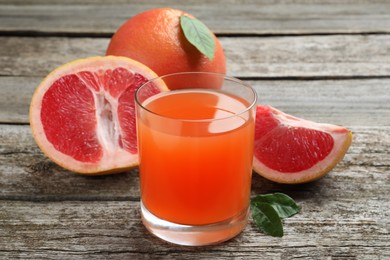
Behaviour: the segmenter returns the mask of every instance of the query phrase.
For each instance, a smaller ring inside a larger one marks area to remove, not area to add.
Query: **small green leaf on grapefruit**
[[[214,38],[212,32],[208,29],[206,25],[199,20],[185,15],[180,16],[180,21],[181,27],[187,40],[194,46],[203,54],[208,57],[209,60],[212,60],[214,57],[216,46]]]

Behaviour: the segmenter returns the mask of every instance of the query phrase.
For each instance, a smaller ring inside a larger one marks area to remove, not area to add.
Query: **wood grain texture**
[[[362,79],[358,80],[354,79],[344,80],[244,80],[254,87],[258,94],[259,99],[258,103],[261,104],[274,106],[286,112],[309,120],[349,126],[369,125],[378,126],[390,126],[390,79],[384,78],[382,79]],[[29,107],[32,95],[39,84],[43,77],[20,77],[12,76],[10,77],[0,77],[0,123],[7,123],[28,124],[29,120]]]
[[[321,257],[340,257],[364,259],[386,259],[390,252],[382,249],[389,247],[390,181],[388,173],[390,169],[390,127],[353,127],[354,139],[352,147],[342,162],[327,176],[313,183],[293,186],[276,184],[253,174],[252,195],[279,191],[286,193],[293,197],[302,208],[302,212],[292,218],[285,220],[285,237],[278,239],[261,235],[251,223],[243,233],[229,242],[216,246],[201,248],[189,248],[169,245],[149,235],[140,223],[138,177],[136,171],[104,177],[86,177],[68,172],[49,162],[35,145],[27,126],[1,125],[0,130],[0,185],[0,222],[2,237],[0,241],[0,256],[8,258],[19,258],[30,259],[41,258],[60,259],[68,257],[79,259],[87,257],[96,259],[139,258],[168,258],[195,257],[199,259],[232,257],[272,259],[294,259],[290,256],[299,256],[309,259],[317,259]]]
[[[328,258],[345,259],[385,259],[390,256],[388,252],[380,250],[389,246],[388,234],[389,214],[379,209],[386,201],[375,198],[365,199],[366,204],[355,205],[354,201],[339,197],[331,199],[319,206],[315,197],[310,199],[296,199],[302,208],[302,213],[284,221],[284,238],[274,238],[261,234],[251,222],[241,234],[230,241],[221,245],[205,247],[182,247],[168,244],[147,233],[140,220],[139,203],[130,201],[82,202],[75,201],[53,202],[48,203],[15,201],[2,201],[0,219],[2,226],[2,240],[0,240],[0,256],[11,258],[36,259],[36,258],[55,259],[71,258],[76,259],[140,259],[144,258],[183,259],[208,259],[213,258],[222,259],[230,257],[249,259],[293,259],[297,256],[306,259],[324,259]]]
[[[240,77],[260,77],[264,78],[291,77],[305,78],[326,77],[336,78],[341,77],[390,77],[390,35],[334,35],[332,36],[323,36],[257,37],[232,38],[228,37],[220,37],[221,44],[225,50],[227,61],[228,74]],[[48,37],[43,38],[17,37],[0,37],[0,60],[2,64],[0,68],[0,76],[44,76],[62,64],[77,59],[104,55],[110,39],[94,38],[70,38]]]
[[[43,201],[76,200],[139,200],[139,182],[137,170],[115,175],[95,177],[88,177],[72,173],[63,169],[51,162],[37,147],[28,126],[12,125],[0,125],[0,180],[0,199]],[[316,199],[320,201],[337,196],[353,200],[359,192],[359,198],[373,197],[390,199],[388,191],[390,187],[390,175],[384,173],[390,172],[390,127],[353,127],[352,131],[354,136],[352,145],[344,159],[328,176],[313,184],[294,186],[275,184],[256,175],[254,176],[252,189],[254,194],[271,192],[280,190],[297,192],[304,196],[312,197],[314,193],[321,191],[321,195]],[[382,210],[389,211],[385,206]]]
[[[78,1],[57,1],[41,0],[37,1],[4,0],[0,2],[0,33],[27,34],[38,35],[42,34],[101,35],[111,35],[125,21],[139,12],[158,7],[169,7],[181,9],[196,16],[205,23],[217,34],[264,35],[287,34],[323,34],[346,33],[390,33],[390,4],[387,0],[375,1],[352,1],[348,0],[336,1],[316,1],[302,0],[272,1],[268,0],[234,1],[209,1],[205,0],[197,1],[185,1],[180,3],[176,1],[122,1],[94,1],[90,0]]]

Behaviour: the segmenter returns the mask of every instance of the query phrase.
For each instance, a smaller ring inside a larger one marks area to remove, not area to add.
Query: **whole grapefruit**
[[[180,16],[184,15],[193,18],[192,15],[180,10],[169,8],[159,8],[146,11],[138,14],[125,22],[116,32],[113,36],[106,51],[106,55],[123,56],[136,60],[144,64],[150,68],[160,76],[180,72],[210,72],[226,74],[226,63],[223,49],[219,41],[213,33],[212,33],[216,46],[214,57],[210,60],[188,41],[185,36],[180,24]],[[173,85],[167,86],[171,89],[175,89],[191,87],[190,83],[183,81]],[[202,78],[205,86],[218,88],[219,85]]]

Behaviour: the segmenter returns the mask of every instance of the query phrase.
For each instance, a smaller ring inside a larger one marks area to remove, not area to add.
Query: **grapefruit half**
[[[131,59],[123,57],[105,56],[107,57],[93,57],[74,61],[60,67],[49,74],[40,84],[33,95],[30,107],[30,125],[36,142],[43,152],[53,161],[64,168],[79,173],[92,175],[113,173],[127,170],[138,165],[134,94],[137,88],[150,79],[158,77],[153,71],[144,65]],[[152,90],[157,93],[167,89],[163,83]]]
[[[344,156],[351,144],[352,140],[352,133],[346,128],[334,125],[317,123],[292,116],[282,112],[272,107],[271,106],[257,106],[255,137],[254,159],[253,166],[254,171],[267,179],[280,183],[291,184],[306,183],[317,179],[323,176],[331,170]]]

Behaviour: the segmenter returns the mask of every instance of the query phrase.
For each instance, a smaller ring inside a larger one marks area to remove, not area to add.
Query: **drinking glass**
[[[136,104],[137,132],[140,166],[141,215],[144,226],[153,234],[162,239],[175,244],[197,246],[219,243],[235,236],[243,230],[247,222],[249,211],[255,120],[255,106],[257,99],[256,93],[250,85],[235,78],[220,74],[210,73],[187,72],[167,75],[149,81],[140,87],[135,94]]]

